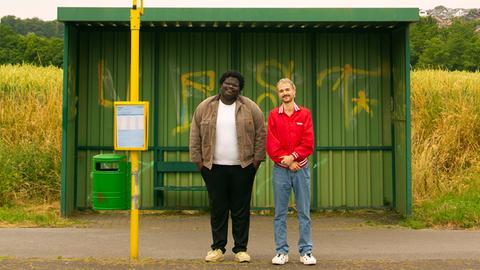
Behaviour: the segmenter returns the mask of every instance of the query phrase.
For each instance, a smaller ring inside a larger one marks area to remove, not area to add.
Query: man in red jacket
[[[300,234],[298,244],[301,263],[309,265],[316,264],[316,260],[312,253],[310,206],[310,174],[308,166],[308,157],[313,153],[314,139],[312,119],[310,111],[306,108],[298,106],[294,101],[296,92],[295,84],[289,78],[283,78],[277,84],[277,91],[282,104],[270,112],[268,120],[267,145],[267,153],[275,164],[273,171],[273,180],[275,211],[274,226],[276,249],[276,254],[271,263],[281,265],[288,262],[288,253],[289,249],[286,232],[287,226],[286,222],[288,209],[289,198],[292,188],[295,195],[295,201],[298,214]]]

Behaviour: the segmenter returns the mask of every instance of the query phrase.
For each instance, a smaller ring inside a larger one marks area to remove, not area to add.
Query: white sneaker
[[[243,251],[241,251],[235,254],[235,261],[242,263],[245,262],[250,262],[251,259],[248,253]]]
[[[277,265],[283,265],[288,262],[288,254],[276,254],[274,258],[273,256],[272,263],[272,264]]]
[[[302,256],[300,256],[300,262],[301,262],[305,265],[314,265],[316,264],[316,260],[312,253],[307,253]]]
[[[208,262],[220,262],[224,260],[224,255],[221,249],[214,249],[216,250],[212,250],[208,251],[206,258],[205,256],[205,261]]]

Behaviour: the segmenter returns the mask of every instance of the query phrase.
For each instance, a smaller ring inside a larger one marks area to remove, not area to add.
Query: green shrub
[[[2,65],[0,69],[0,206],[8,203],[35,200],[47,202],[58,200],[60,187],[61,133],[61,102],[62,70],[54,67],[37,67],[30,65]]]

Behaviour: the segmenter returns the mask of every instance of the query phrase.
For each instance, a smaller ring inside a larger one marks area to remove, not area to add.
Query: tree
[[[434,37],[426,41],[426,47],[424,51],[420,54],[419,60],[416,67],[425,68],[448,68],[447,63],[450,57],[449,53],[446,49],[445,40],[440,37]]]
[[[63,37],[64,29],[63,25],[57,21],[43,21],[38,18],[24,19],[16,18],[15,16],[9,15],[1,18],[1,24],[10,26],[13,31],[22,35],[26,35],[29,33],[34,33],[39,36],[50,38],[54,37],[61,38]]]
[[[48,65],[61,66],[63,63],[63,40],[59,38],[47,38],[39,36],[33,33],[30,33],[25,36],[15,33],[8,25],[0,24],[0,64],[5,64],[9,63],[13,64],[22,63],[31,63],[37,65],[47,66]]]
[[[63,62],[63,41],[59,39],[49,39],[42,37],[40,37],[32,33],[30,33],[23,37],[24,48],[25,48],[23,56],[24,61],[38,65],[45,66],[50,65],[61,66]]]
[[[21,36],[12,31],[10,27],[6,25],[0,24],[0,64],[11,63],[21,63],[23,57],[20,52],[23,48],[23,45],[21,41]]]
[[[414,67],[418,62],[421,54],[427,47],[427,42],[432,38],[436,37],[441,33],[436,22],[432,17],[428,17],[424,18],[422,17],[418,23],[412,25],[410,33],[411,60],[411,63]]]
[[[463,19],[457,19],[452,22],[451,26],[443,28],[439,28],[433,18],[421,18],[419,22],[412,26],[410,34],[411,56],[411,64],[416,68],[444,68],[450,70],[466,70],[471,71],[480,70],[480,35],[474,31],[479,21],[467,21]]]
[[[470,22],[464,22],[460,20],[456,20],[449,28],[445,29],[447,38],[446,41],[446,49],[449,53],[449,58],[447,64],[447,68],[450,70],[465,70],[474,71],[480,69],[480,64],[478,61],[475,63],[471,61],[474,59],[478,59],[478,55],[474,53],[479,51],[477,46],[479,38],[478,34],[475,34],[475,25]]]

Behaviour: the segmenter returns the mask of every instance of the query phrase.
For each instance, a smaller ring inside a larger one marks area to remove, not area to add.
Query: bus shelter
[[[312,180],[312,206],[313,210],[370,208],[395,209],[406,216],[411,213],[412,201],[411,192],[409,24],[418,20],[418,8],[146,8],[141,20],[140,39],[140,100],[149,101],[149,147],[140,156],[140,209],[200,209],[208,207],[208,196],[200,175],[189,161],[188,145],[189,125],[194,109],[204,99],[218,92],[218,78],[227,70],[239,70],[245,77],[245,87],[242,93],[256,102],[267,117],[270,110],[279,105],[275,85],[279,78],[290,77],[297,85],[297,103],[311,109],[314,122],[315,150],[310,159]],[[65,23],[64,52],[62,173],[61,211],[63,215],[92,206],[92,157],[98,153],[113,153],[113,102],[128,100],[130,47],[129,8],[89,8],[59,7],[58,20]],[[255,180],[251,203],[254,210],[273,208],[272,163],[267,160],[260,168]]]

